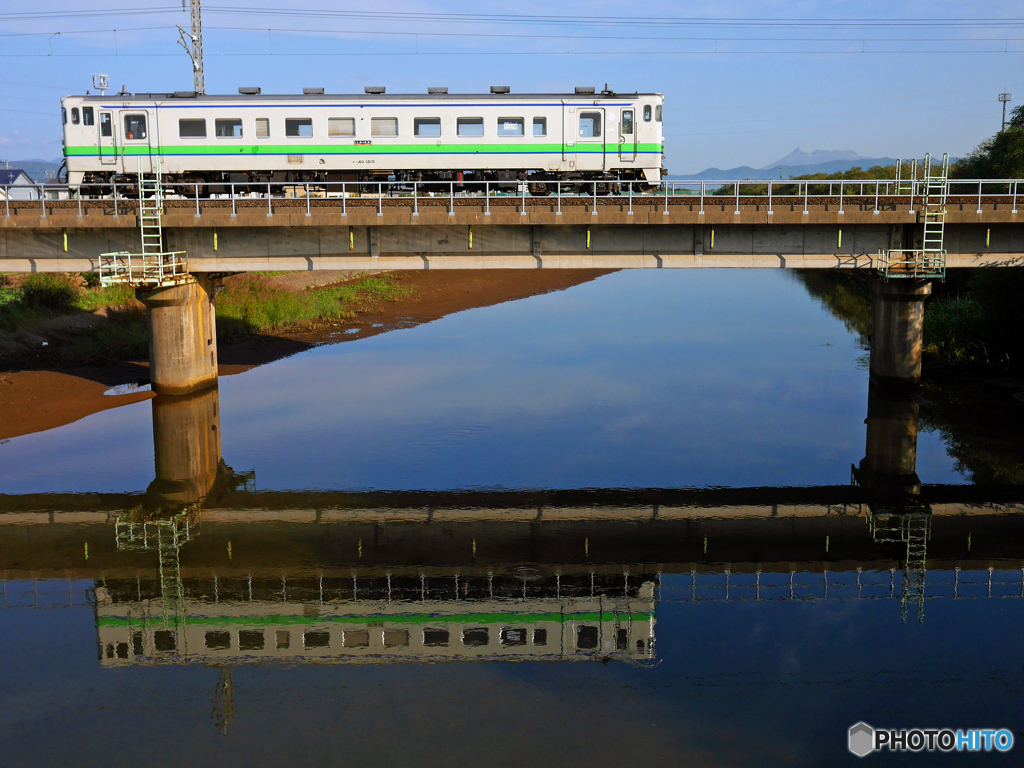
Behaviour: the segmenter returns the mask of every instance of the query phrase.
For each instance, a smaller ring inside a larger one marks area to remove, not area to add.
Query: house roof
[[[30,184],[34,183],[33,179],[23,170],[15,168],[0,168],[0,185],[10,185],[16,183],[22,175],[25,181]]]

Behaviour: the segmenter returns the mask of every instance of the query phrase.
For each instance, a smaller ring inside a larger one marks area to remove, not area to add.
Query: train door
[[[620,162],[631,162],[635,161],[637,154],[636,129],[634,118],[636,113],[633,108],[621,109],[619,132],[619,158]]]
[[[598,107],[582,107],[577,109],[578,121],[576,156],[576,170],[591,171],[605,171],[605,109]]]
[[[101,164],[115,164],[117,159],[117,152],[114,127],[114,117],[112,112],[100,110],[98,116],[97,126],[98,136],[98,151]]]
[[[150,136],[152,119],[150,114],[144,110],[121,110],[121,135],[123,166],[123,173],[136,173],[139,169],[138,158],[142,158],[142,164],[141,169],[143,173],[153,173],[153,168]]]

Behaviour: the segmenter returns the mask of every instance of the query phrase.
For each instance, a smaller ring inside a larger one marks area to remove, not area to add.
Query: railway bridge
[[[801,268],[870,270],[878,274],[871,368],[877,382],[911,383],[919,379],[923,302],[930,293],[930,279],[944,277],[946,267],[1024,266],[1024,205],[1018,180],[958,180],[938,179],[836,182],[792,181],[665,181],[651,191],[639,192],[629,183],[616,186],[613,194],[564,193],[558,184],[547,196],[529,196],[527,184],[424,182],[403,185],[343,183],[259,189],[226,183],[220,191],[164,189],[157,177],[93,199],[79,189],[62,200],[5,201],[0,225],[0,272],[100,271],[102,277],[135,285],[149,310],[152,387],[161,394],[185,394],[213,384],[218,373],[212,302],[218,276],[244,271],[545,268]]]

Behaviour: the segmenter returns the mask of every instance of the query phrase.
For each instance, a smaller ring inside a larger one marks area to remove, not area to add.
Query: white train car
[[[387,95],[382,88],[368,88],[364,95],[326,95],[319,89],[305,89],[303,95],[262,95],[257,88],[240,88],[239,95],[213,96],[186,93],[65,96],[62,100],[64,149],[69,183],[105,185],[116,177],[134,177],[142,157],[143,171],[151,174],[159,164],[164,180],[207,192],[221,184],[345,181],[529,181],[534,194],[550,191],[550,182],[633,180],[653,184],[663,176],[663,95],[655,93],[626,94],[577,88],[574,94],[513,94],[500,87],[481,95],[448,94],[446,89],[432,89],[428,95]]]

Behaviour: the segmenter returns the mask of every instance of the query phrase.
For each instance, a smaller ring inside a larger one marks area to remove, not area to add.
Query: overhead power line
[[[854,28],[900,29],[915,28],[1003,28],[1024,26],[1024,18],[909,18],[903,19],[881,18],[739,18],[668,16],[602,16],[446,13],[436,12],[358,11],[288,8],[262,8],[249,5],[212,5],[203,10],[208,13],[301,18],[338,18],[360,20],[408,21],[414,23],[445,23],[636,27],[641,26],[752,27],[845,29]],[[32,21],[36,20],[181,13],[181,9],[173,5],[138,8],[127,7],[60,11],[35,11],[0,13],[0,21]]]

